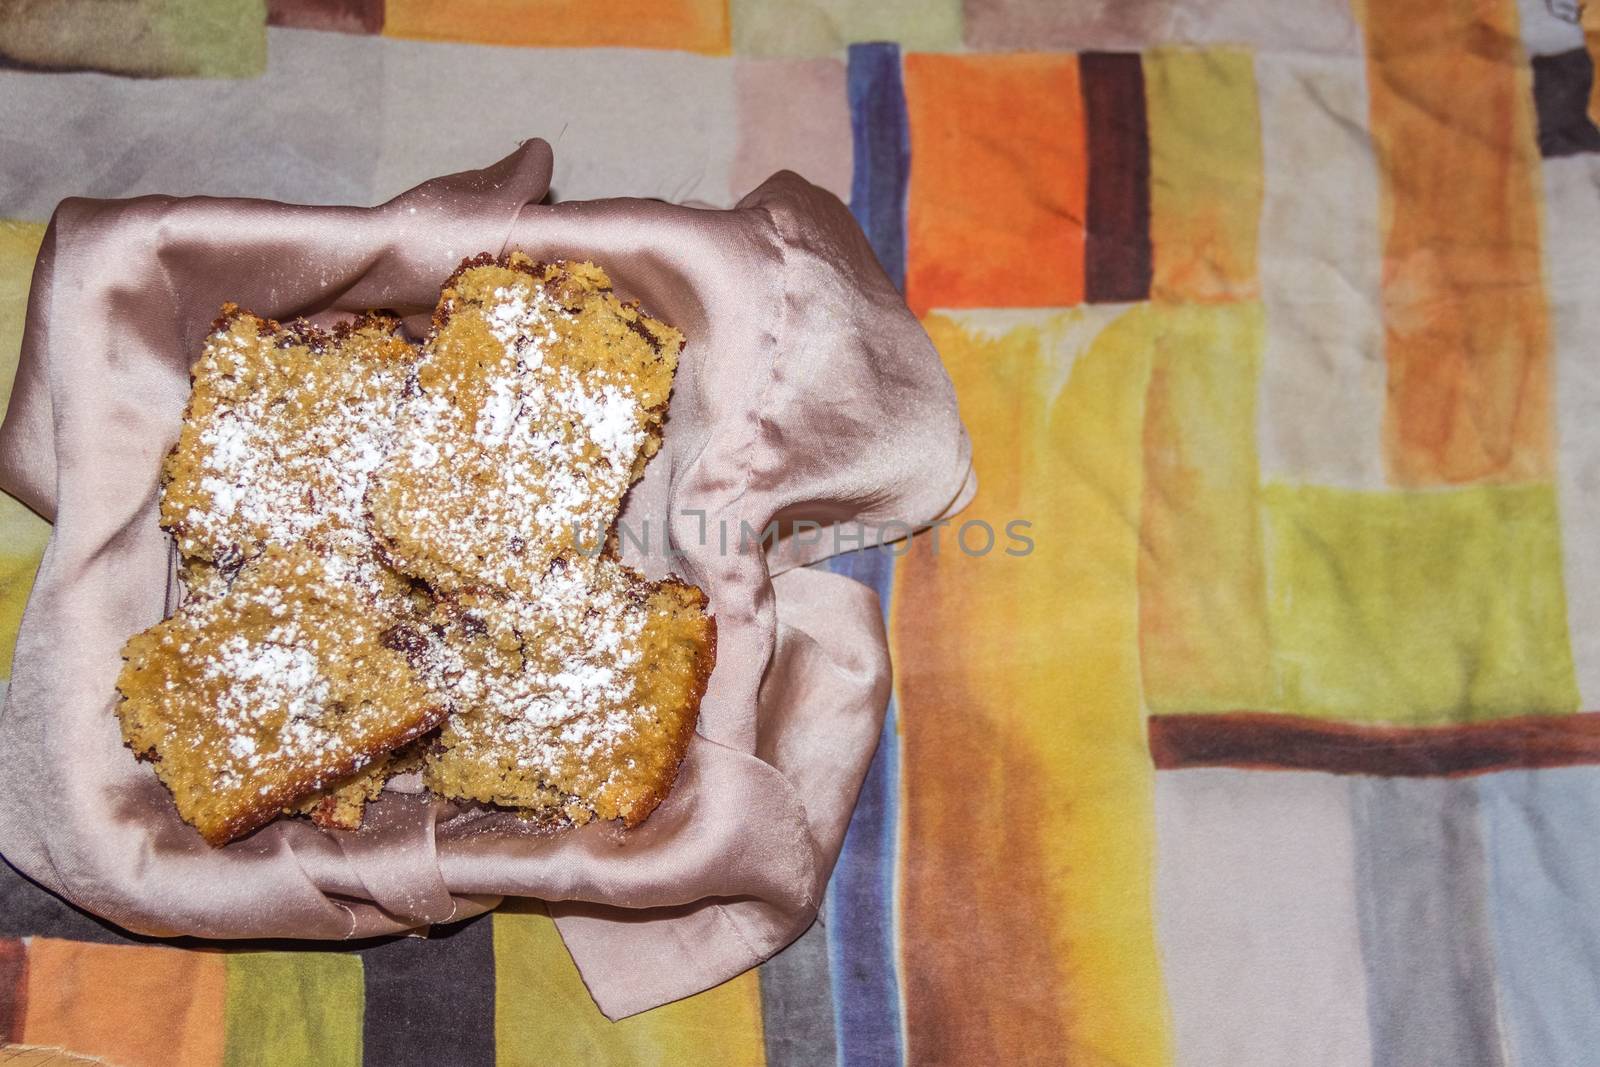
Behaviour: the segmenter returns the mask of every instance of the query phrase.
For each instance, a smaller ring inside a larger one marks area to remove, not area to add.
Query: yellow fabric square
[[[12,498],[0,492],[0,678],[10,677],[17,628],[50,530],[48,524]],[[8,406],[18,361],[33,266],[45,229],[43,224],[0,220],[0,413]]]
[[[906,52],[958,50],[961,46],[963,20],[961,0],[874,0],[870,4],[852,0],[732,0],[731,9],[734,49],[737,54],[768,56],[823,56],[836,54],[853,42],[894,41]]]
[[[1429,492],[1381,492],[1273,485],[1265,490],[1270,617],[1283,710],[1346,720],[1415,724],[1455,722],[1574,711],[1579,705],[1567,626],[1556,495],[1548,486],[1487,487]]]
[[[360,1067],[363,1058],[364,970],[361,958],[353,954],[329,952],[237,952],[228,954],[225,1065],[258,1065],[262,1067],[295,1067],[302,1064],[316,1064],[320,1067]]]
[[[905,1024],[910,1062],[1010,1063],[1052,1048],[1060,1061],[1150,1067],[1171,1063],[1171,1044],[1150,893],[1154,856],[1154,775],[1140,698],[1138,583],[1143,416],[1161,308],[1098,305],[1067,310],[997,309],[932,314],[923,321],[951,375],[972,441],[978,495],[939,537],[919,534],[897,566],[890,627],[900,713],[901,816],[911,845],[901,859],[899,910],[905,972],[914,977],[917,996],[907,998]],[[997,532],[997,548],[978,558],[962,529],[981,520]],[[995,998],[992,969],[970,963],[1003,961],[1008,983],[1028,996]],[[1034,551],[1011,556],[1007,526],[1025,520]],[[951,916],[983,915],[952,942]],[[985,1008],[952,1026],[945,1021],[981,1002]]]
[[[1144,56],[1150,149],[1151,186],[1152,298],[1163,302],[1244,300],[1257,295],[1257,234],[1264,188],[1260,124],[1253,58],[1240,49],[1193,50],[1163,49]]]
[[[1188,712],[1263,707],[1272,695],[1256,444],[1256,400],[1265,325],[1259,304],[1153,306],[1152,315],[1157,328],[1143,434],[1144,474],[1139,566],[1140,653],[1147,705],[1154,711]]]
[[[499,1067],[530,1067],[548,1064],[619,1063],[666,1066],[689,1063],[710,1067],[757,1067],[765,1061],[759,978],[752,970],[707,991],[613,1023],[599,1013],[543,904],[511,901],[494,914],[496,1051]]]

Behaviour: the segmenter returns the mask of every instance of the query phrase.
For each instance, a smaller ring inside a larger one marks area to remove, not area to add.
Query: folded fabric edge
[[[767,554],[768,572],[773,577],[797,568],[809,566],[835,556],[861,550],[896,544],[951,518],[969,505],[977,492],[977,478],[969,456],[958,487],[948,504],[936,515],[913,522],[894,520],[873,524],[851,521],[806,528],[804,533],[797,531],[778,538]]]
[[[795,907],[755,898],[709,899],[677,907],[634,911],[578,902],[552,902],[547,906],[590,994],[608,1019],[620,1019],[709,989],[763,963],[798,938],[813,923],[880,732],[889,694],[887,637],[882,628],[875,593],[849,579],[821,572],[799,571],[778,581],[777,589],[789,592],[786,610],[779,610],[779,626],[790,630],[826,658],[843,679],[857,679],[862,708],[869,712],[860,728],[875,740],[865,747],[844,807],[832,813],[807,809],[805,786],[816,769],[799,762],[784,769],[761,760],[785,786],[802,822],[814,867],[806,898]],[[848,644],[834,614],[844,609],[814,595],[828,588],[845,595],[857,611],[877,624],[869,649]]]
[[[549,911],[589,993],[604,1016],[614,1022],[711,989],[755,967],[803,933],[815,916],[777,944],[767,947],[752,944],[728,909],[740,905],[760,905],[755,901],[726,902],[708,901],[689,909],[672,909],[666,921],[650,921],[647,914],[625,925],[569,902],[549,903]],[[641,982],[640,960],[650,961],[649,974],[671,976],[667,981]]]

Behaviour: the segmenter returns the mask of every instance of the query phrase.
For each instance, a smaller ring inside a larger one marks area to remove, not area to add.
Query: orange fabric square
[[[535,47],[622,47],[671,49],[721,55],[730,52],[730,28],[727,0],[614,0],[601,6],[576,0],[453,0],[447,4],[431,0],[386,0],[384,34],[397,37]]]
[[[20,1043],[58,1047],[129,1067],[204,1067],[222,1062],[226,989],[225,961],[222,954],[157,947],[103,945],[35,937],[29,944],[27,999]]]
[[[1075,55],[917,55],[905,58],[906,93],[911,132],[911,165],[909,185],[907,299],[919,314],[931,308],[1069,306],[1082,302],[1087,172],[1083,113]]]
[[[1398,485],[1418,487],[1480,483],[1517,483],[1548,478],[1554,464],[1551,419],[1551,338],[1541,242],[1542,181],[1528,63],[1518,33],[1518,9],[1514,0],[1396,0],[1364,4],[1372,135],[1382,165],[1384,234],[1383,299],[1388,387],[1384,442],[1391,480]]]

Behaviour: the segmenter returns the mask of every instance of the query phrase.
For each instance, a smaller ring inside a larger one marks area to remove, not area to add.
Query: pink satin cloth
[[[875,594],[858,582],[798,566],[835,551],[832,532],[791,526],[807,520],[867,537],[883,522],[939,520],[972,496],[970,445],[939,358],[839,200],[790,173],[777,174],[730,211],[625,199],[543,205],[553,162],[548,144],[531,140],[494,167],[429,181],[377,209],[328,208],[234,199],[65,200],[55,213],[36,266],[18,376],[0,438],[0,485],[56,524],[21,625],[9,695],[0,716],[0,855],[47,888],[124,928],[155,936],[347,938],[406,931],[483,912],[506,896],[543,898],[601,1011],[616,1019],[716,985],[774,954],[812,922],[879,733],[891,683],[887,643]],[[649,551],[627,541],[624,554],[656,576],[667,570],[665,529],[682,555],[670,567],[707,590],[719,627],[719,656],[694,739],[669,799],[635,830],[595,824],[562,834],[532,834],[515,816],[464,807],[422,793],[385,792],[359,832],[326,831],[287,818],[223,849],[211,849],[177,816],[168,793],[123,744],[113,710],[122,643],[168,608],[169,542],[157,525],[159,465],[178,435],[191,362],[225,300],[267,316],[330,319],[369,307],[396,308],[423,329],[442,281],[465,256],[513,249],[541,258],[590,258],[608,269],[619,290],[687,334],[662,450],[631,495],[622,521],[649,536]],[[784,534],[767,552],[752,542],[773,518]]]

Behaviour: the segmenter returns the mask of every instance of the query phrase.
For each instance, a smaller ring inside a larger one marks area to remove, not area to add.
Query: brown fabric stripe
[[[1526,769],[1600,763],[1600,715],[1533,716],[1478,723],[1420,727],[1357,725],[1268,713],[1242,712],[1225,714],[1152,715],[1148,725],[1152,759],[1160,771],[1213,766],[1265,769],[1286,769],[1399,777],[1456,776],[1512,769]]]
[[[493,1067],[495,1063],[495,974],[493,929],[489,914],[433,928],[427,937],[400,937],[376,943],[360,952],[364,967],[366,1000],[363,1027],[363,1060],[369,1065],[420,1064],[448,1064],[452,1067]],[[537,1059],[536,1050],[520,1051]]]
[[[39,936],[100,943],[149,942],[148,938],[138,938],[68,903],[30,880],[0,858],[0,939]]]
[[[26,1004],[26,949],[23,943],[17,940],[0,940],[0,1043],[21,1041]]]
[[[1090,303],[1143,301],[1148,298],[1152,273],[1150,222],[1150,162],[1142,61],[1136,53],[1084,53],[1080,58],[1080,83],[1083,99],[1088,150],[1087,229],[1085,256],[1085,298]]]
[[[1576,49],[1565,53],[1533,56],[1531,60],[1539,145],[1542,157],[1555,157],[1600,151],[1600,132],[1588,115],[1588,104],[1595,73],[1592,60],[1584,49]]]
[[[381,34],[384,25],[385,0],[268,0],[268,25],[368,35]]]
[[[971,587],[949,575],[957,569],[938,564],[925,541],[912,545],[895,583],[899,641],[908,654],[896,663],[902,719],[902,835],[913,844],[902,853],[899,913],[906,1062],[960,1064],[1018,1063],[1049,1049],[1068,1050],[1066,991],[1069,980],[1040,920],[1052,903],[1052,870],[1043,847],[1049,836],[1025,819],[1006,819],[1006,813],[1047,811],[1044,794],[1052,778],[1037,765],[1027,743],[995,731],[1005,714],[985,705],[961,656],[969,635],[939,622],[962,613]]]

